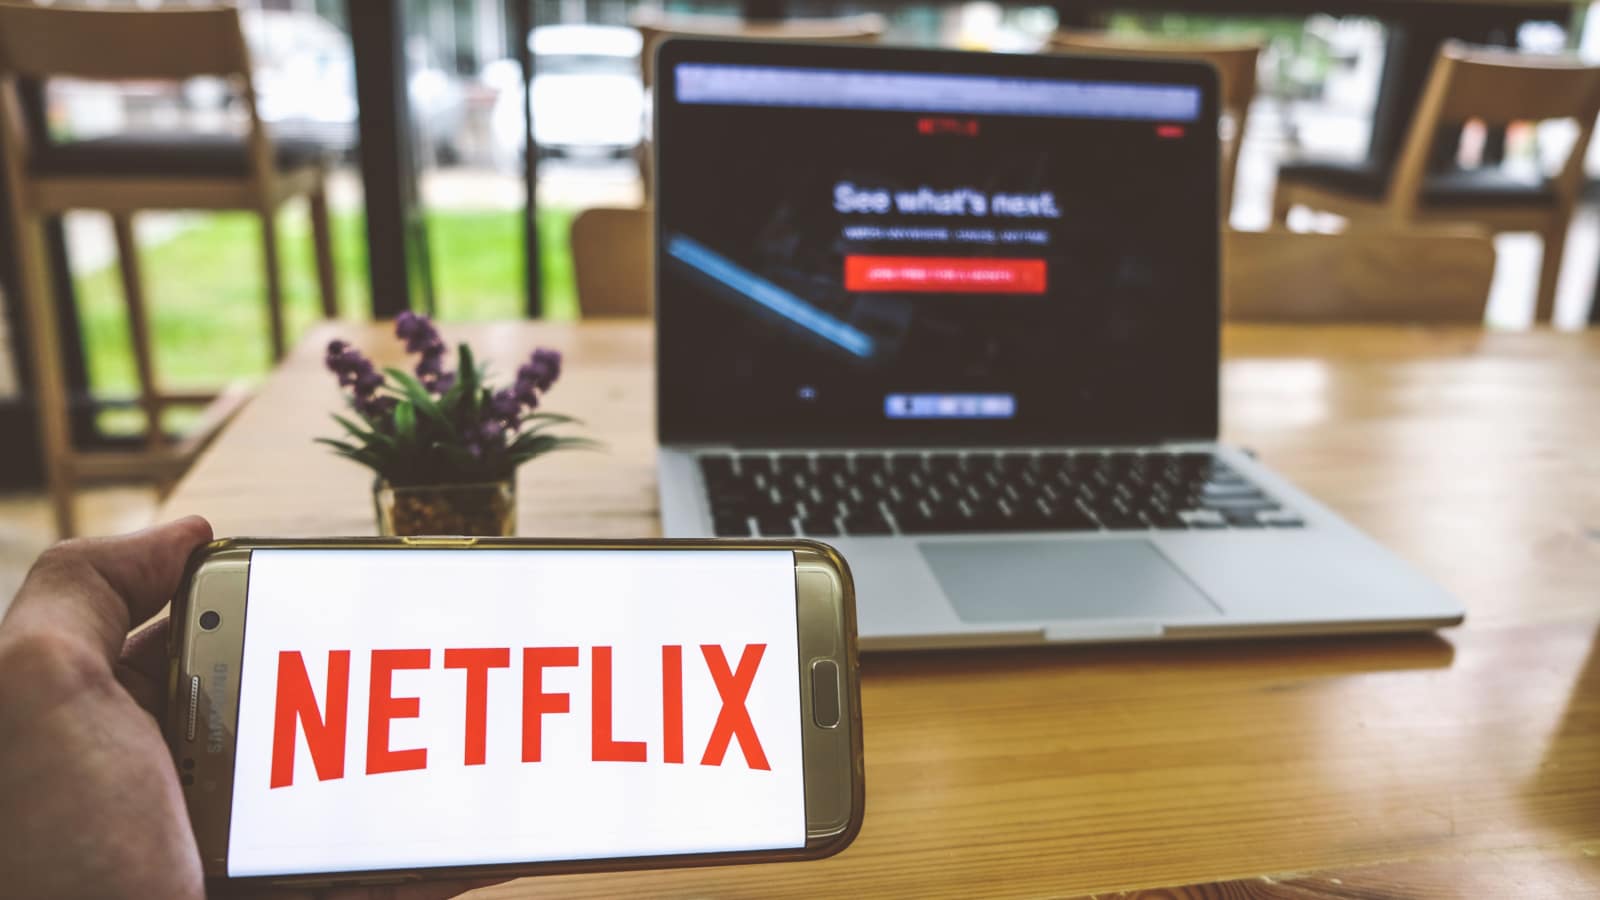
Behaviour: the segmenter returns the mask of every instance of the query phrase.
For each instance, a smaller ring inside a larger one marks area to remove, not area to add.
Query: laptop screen
[[[1213,437],[1216,432],[1218,281],[1217,129],[1210,70],[1185,64],[730,42],[674,41],[658,57],[656,260],[661,440],[771,444],[1063,443]]]

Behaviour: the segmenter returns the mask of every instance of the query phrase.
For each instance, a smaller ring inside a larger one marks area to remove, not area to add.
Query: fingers
[[[130,636],[125,643],[117,670],[118,679],[139,704],[159,721],[163,720],[167,701],[167,673],[169,666],[167,644],[171,619],[164,618]]]
[[[211,538],[211,528],[203,518],[190,517],[118,537],[67,541],[46,552],[32,568],[5,620],[8,627],[22,629],[36,628],[85,639],[104,652],[108,663],[117,660],[130,627],[149,618],[172,598],[178,587],[189,554]]]

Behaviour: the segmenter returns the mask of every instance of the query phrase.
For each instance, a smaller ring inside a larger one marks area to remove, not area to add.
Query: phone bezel
[[[803,539],[729,541],[694,539],[599,540],[428,537],[424,538],[335,538],[311,540],[237,538],[215,541],[195,551],[172,607],[167,731],[207,878],[231,883],[294,886],[373,885],[468,877],[487,878],[818,859],[844,850],[860,830],[864,813],[864,776],[854,590],[847,563],[831,546]],[[788,849],[648,856],[228,878],[227,857],[240,665],[246,620],[249,557],[254,549],[318,549],[719,550],[786,550],[794,553],[807,833],[806,846]],[[826,729],[815,722],[810,672],[813,663],[834,660],[841,672],[841,716],[838,725]],[[221,614],[214,630],[202,630],[197,619],[207,609]],[[220,674],[221,689],[212,687]]]

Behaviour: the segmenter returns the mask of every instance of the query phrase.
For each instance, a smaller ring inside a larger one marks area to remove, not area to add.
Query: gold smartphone
[[[518,539],[400,538],[393,539],[221,540],[197,551],[174,604],[168,733],[208,879],[301,886],[368,884],[821,858],[847,847],[863,822],[864,788],[854,598],[848,567],[833,549],[811,541],[531,541]]]

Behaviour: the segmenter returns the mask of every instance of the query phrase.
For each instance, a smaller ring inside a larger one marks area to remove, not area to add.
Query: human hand
[[[190,517],[121,537],[63,542],[40,556],[0,626],[0,819],[8,823],[6,840],[0,841],[0,884],[7,895],[20,897],[203,898],[206,893],[199,856],[173,761],[161,731],[166,701],[168,621],[165,617],[129,638],[130,628],[152,618],[176,593],[188,555],[212,536],[205,519]],[[326,900],[441,900],[484,883],[437,882],[407,886],[252,894],[280,900],[314,896]]]

